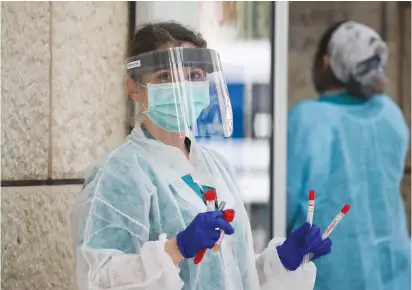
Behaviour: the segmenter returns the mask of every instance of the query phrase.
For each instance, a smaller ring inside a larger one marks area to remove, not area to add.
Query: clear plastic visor
[[[140,114],[144,114],[143,122],[149,122],[166,131],[180,133],[181,137],[191,134],[195,136],[221,136],[228,137],[232,134],[233,128],[232,110],[225,80],[222,73],[219,55],[213,50],[202,48],[174,47],[166,50],[151,52],[128,58],[126,63],[128,75],[135,81],[138,101],[140,108]]]

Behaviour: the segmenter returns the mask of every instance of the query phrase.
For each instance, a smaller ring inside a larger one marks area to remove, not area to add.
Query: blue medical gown
[[[88,289],[145,290],[166,289],[170,290],[185,289],[207,290],[214,289],[239,290],[272,289],[313,289],[315,275],[315,267],[312,263],[307,269],[300,269],[294,272],[287,272],[281,264],[276,251],[276,246],[281,243],[273,239],[262,253],[255,256],[250,224],[240,192],[229,166],[218,153],[200,146],[193,138],[190,159],[186,159],[182,152],[178,149],[146,137],[140,128],[136,127],[123,143],[98,165],[96,169],[86,180],[84,188],[74,203],[71,214],[72,235],[75,241],[78,286],[82,290]],[[192,259],[184,259],[177,268],[164,250],[166,237],[171,238],[187,227],[197,214],[206,211],[206,207],[202,200],[182,178],[190,173],[193,180],[199,184],[216,188],[218,201],[226,201],[226,207],[235,209],[236,217],[232,224],[236,234],[225,236],[219,253],[207,252],[203,260],[199,265],[195,265]]]
[[[332,234],[333,248],[331,254],[315,261],[318,271],[315,290],[411,290],[411,242],[407,230],[404,206],[401,197],[400,186],[404,171],[404,162],[407,154],[409,133],[401,112],[392,100],[386,96],[378,96],[365,102],[349,96],[345,93],[324,96],[315,101],[303,101],[290,111],[288,122],[288,139],[287,214],[288,232],[296,228],[306,221],[308,190],[316,190],[316,199],[314,217],[314,223],[324,230],[337,214],[343,205],[347,203],[351,205],[351,209]]]

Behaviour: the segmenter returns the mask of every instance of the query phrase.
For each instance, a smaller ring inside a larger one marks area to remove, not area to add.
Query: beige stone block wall
[[[82,178],[97,158],[109,152],[121,142],[126,135],[127,97],[124,88],[124,65],[128,33],[128,9],[127,2],[2,2],[2,112],[2,180],[60,178]]]
[[[82,178],[93,165],[97,159],[123,141],[126,134],[126,95],[124,89],[124,63],[128,33],[128,2],[2,2],[2,56],[1,60],[2,70],[1,78],[2,88],[2,180],[61,178]],[[75,289],[74,262],[67,218],[71,201],[80,189],[80,186],[2,188],[1,253],[2,262],[1,277],[1,289],[18,290]]]
[[[20,187],[2,188],[1,199],[2,206],[1,217],[1,259],[2,263],[1,272],[1,289],[8,290],[25,290],[48,289],[71,290],[75,289],[75,266],[71,238],[69,230],[69,209],[76,193],[80,191],[81,186],[52,186],[48,187]]]
[[[52,178],[83,178],[97,159],[109,152],[123,141],[126,135],[127,101],[127,95],[124,88],[125,60],[128,32],[128,9],[127,2],[72,2],[52,2],[51,6],[52,16],[51,29],[52,45],[52,133],[51,146]]]
[[[50,66],[50,8],[48,2],[1,2],[1,118],[2,122],[1,135],[2,142],[1,151],[1,174],[2,180],[31,179],[43,179],[48,177],[49,128],[49,116],[50,110],[49,106],[50,84],[49,70]]]

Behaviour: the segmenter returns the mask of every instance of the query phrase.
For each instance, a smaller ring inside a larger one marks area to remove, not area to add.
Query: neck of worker
[[[332,94],[341,93],[345,91],[346,91],[346,89],[342,87],[329,87],[329,88],[323,91],[324,92],[319,92],[323,95]]]
[[[142,125],[144,126],[144,127],[150,134],[153,138],[167,145],[175,147],[181,150],[187,159],[189,159],[189,153],[187,147],[185,143],[185,137],[184,139],[185,132],[170,132],[163,129],[154,124],[153,122],[149,120],[145,120]]]

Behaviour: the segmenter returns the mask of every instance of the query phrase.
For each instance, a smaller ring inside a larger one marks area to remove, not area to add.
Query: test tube
[[[223,219],[228,222],[232,222],[234,218],[235,214],[235,212],[236,211],[229,209],[224,212]],[[223,240],[224,236],[225,235],[223,230],[221,228],[220,232],[221,232],[219,240],[217,241],[215,245],[212,249],[213,252],[217,252],[220,248],[220,246]]]
[[[349,204],[345,204],[345,206],[343,206],[341,210],[327,228],[323,233],[322,236],[322,240],[326,240],[328,238],[339,223],[347,213],[350,209],[350,205]],[[312,252],[309,257],[309,261],[308,262],[313,258],[314,254]]]
[[[219,206],[218,209],[220,211],[222,211],[224,208],[226,204],[226,202],[224,201],[222,201]]]
[[[206,201],[207,212],[208,211],[214,211],[215,209],[216,192],[213,190],[209,190],[205,192],[204,197]],[[197,264],[201,262],[204,256],[207,249],[208,248],[205,248],[203,249],[197,253],[194,259],[194,263]]]
[[[309,222],[311,226],[313,222],[314,209],[315,203],[315,191],[313,190],[312,189],[309,193],[308,203],[307,218],[307,222]],[[303,264],[309,263],[310,259],[309,254],[306,254],[303,259]]]

